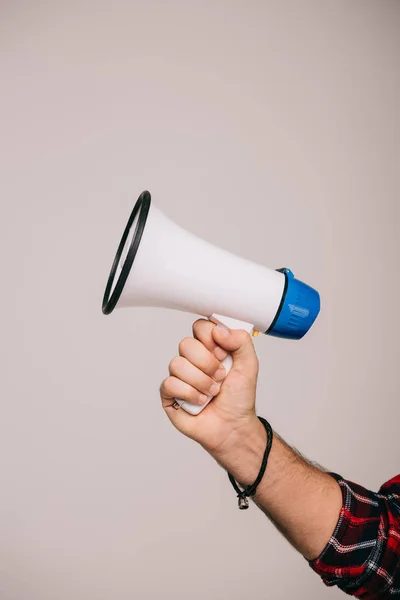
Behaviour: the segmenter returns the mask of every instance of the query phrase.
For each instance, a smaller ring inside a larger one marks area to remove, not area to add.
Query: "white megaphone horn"
[[[120,241],[108,279],[103,299],[102,309],[104,314],[109,314],[116,308],[139,306],[163,307],[198,314],[234,329],[244,329],[255,336],[260,332],[284,338],[299,339],[309,330],[319,313],[320,299],[317,291],[294,277],[293,273],[287,268],[275,270],[255,263],[215,246],[178,226],[151,203],[151,194],[144,190],[137,200]],[[213,397],[209,397],[208,401],[201,406],[177,399],[182,408],[194,415],[200,413]],[[232,356],[228,355],[223,364],[228,372],[232,364]]]

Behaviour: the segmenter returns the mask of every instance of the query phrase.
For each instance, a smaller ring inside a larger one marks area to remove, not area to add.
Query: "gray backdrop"
[[[4,600],[242,599],[333,598],[341,594],[326,587],[255,506],[241,514],[227,476],[200,448],[174,431],[160,408],[158,389],[181,338],[190,333],[195,315],[145,308],[103,316],[100,309],[104,285],[120,234],[138,194],[148,188],[155,204],[182,226],[216,244],[270,267],[286,266],[321,291],[322,311],[312,331],[299,343],[260,337],[255,341],[261,364],[257,408],[291,444],[330,469],[374,489],[399,471],[398,264],[400,2],[390,1],[191,1],[37,2],[4,0],[0,3],[1,133],[2,356],[0,437],[0,597]]]

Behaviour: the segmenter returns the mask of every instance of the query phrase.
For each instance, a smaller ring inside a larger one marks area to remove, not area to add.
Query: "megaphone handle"
[[[220,315],[214,314],[208,319],[215,323],[228,326],[231,329],[243,329],[252,334],[254,330],[254,325],[249,323]],[[194,404],[181,399],[175,398],[176,402],[187,412],[195,416],[199,414],[208,404],[213,398],[211,395],[204,404],[200,405]],[[232,355],[228,354],[225,359],[221,361],[226,370],[227,374],[230,370],[233,362]]]

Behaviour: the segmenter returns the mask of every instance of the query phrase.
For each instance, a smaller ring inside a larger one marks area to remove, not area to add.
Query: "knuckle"
[[[182,353],[186,351],[187,351],[188,347],[191,345],[193,338],[188,337],[184,337],[179,344],[179,352]]]
[[[170,373],[175,372],[179,369],[179,367],[182,363],[184,359],[180,356],[176,356],[170,361],[169,365],[169,369]]]
[[[211,323],[207,319],[201,318],[196,320],[193,324],[192,328],[193,334],[197,336],[201,334],[202,332],[204,336],[204,334],[208,324],[211,328]]]
[[[202,323],[206,320],[202,319],[198,319],[193,323],[192,328],[193,332],[195,333],[199,331],[199,330],[202,326]]]
[[[159,389],[160,394],[164,394],[166,392],[166,388],[169,377],[166,377],[161,383]]]
[[[249,333],[247,331],[243,330],[239,330],[239,335],[238,333],[239,341],[243,344],[245,344],[250,342],[251,341],[251,337]]]

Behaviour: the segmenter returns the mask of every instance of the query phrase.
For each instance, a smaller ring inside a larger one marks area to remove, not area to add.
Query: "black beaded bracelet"
[[[228,476],[231,483],[237,493],[239,509],[243,510],[249,507],[248,497],[253,496],[256,492],[257,487],[261,481],[265,471],[267,464],[270,451],[271,450],[273,434],[271,426],[264,418],[258,416],[258,419],[261,421],[265,428],[267,433],[267,442],[260,470],[256,479],[253,484],[247,486],[241,490],[237,484],[233,476],[228,471]]]

